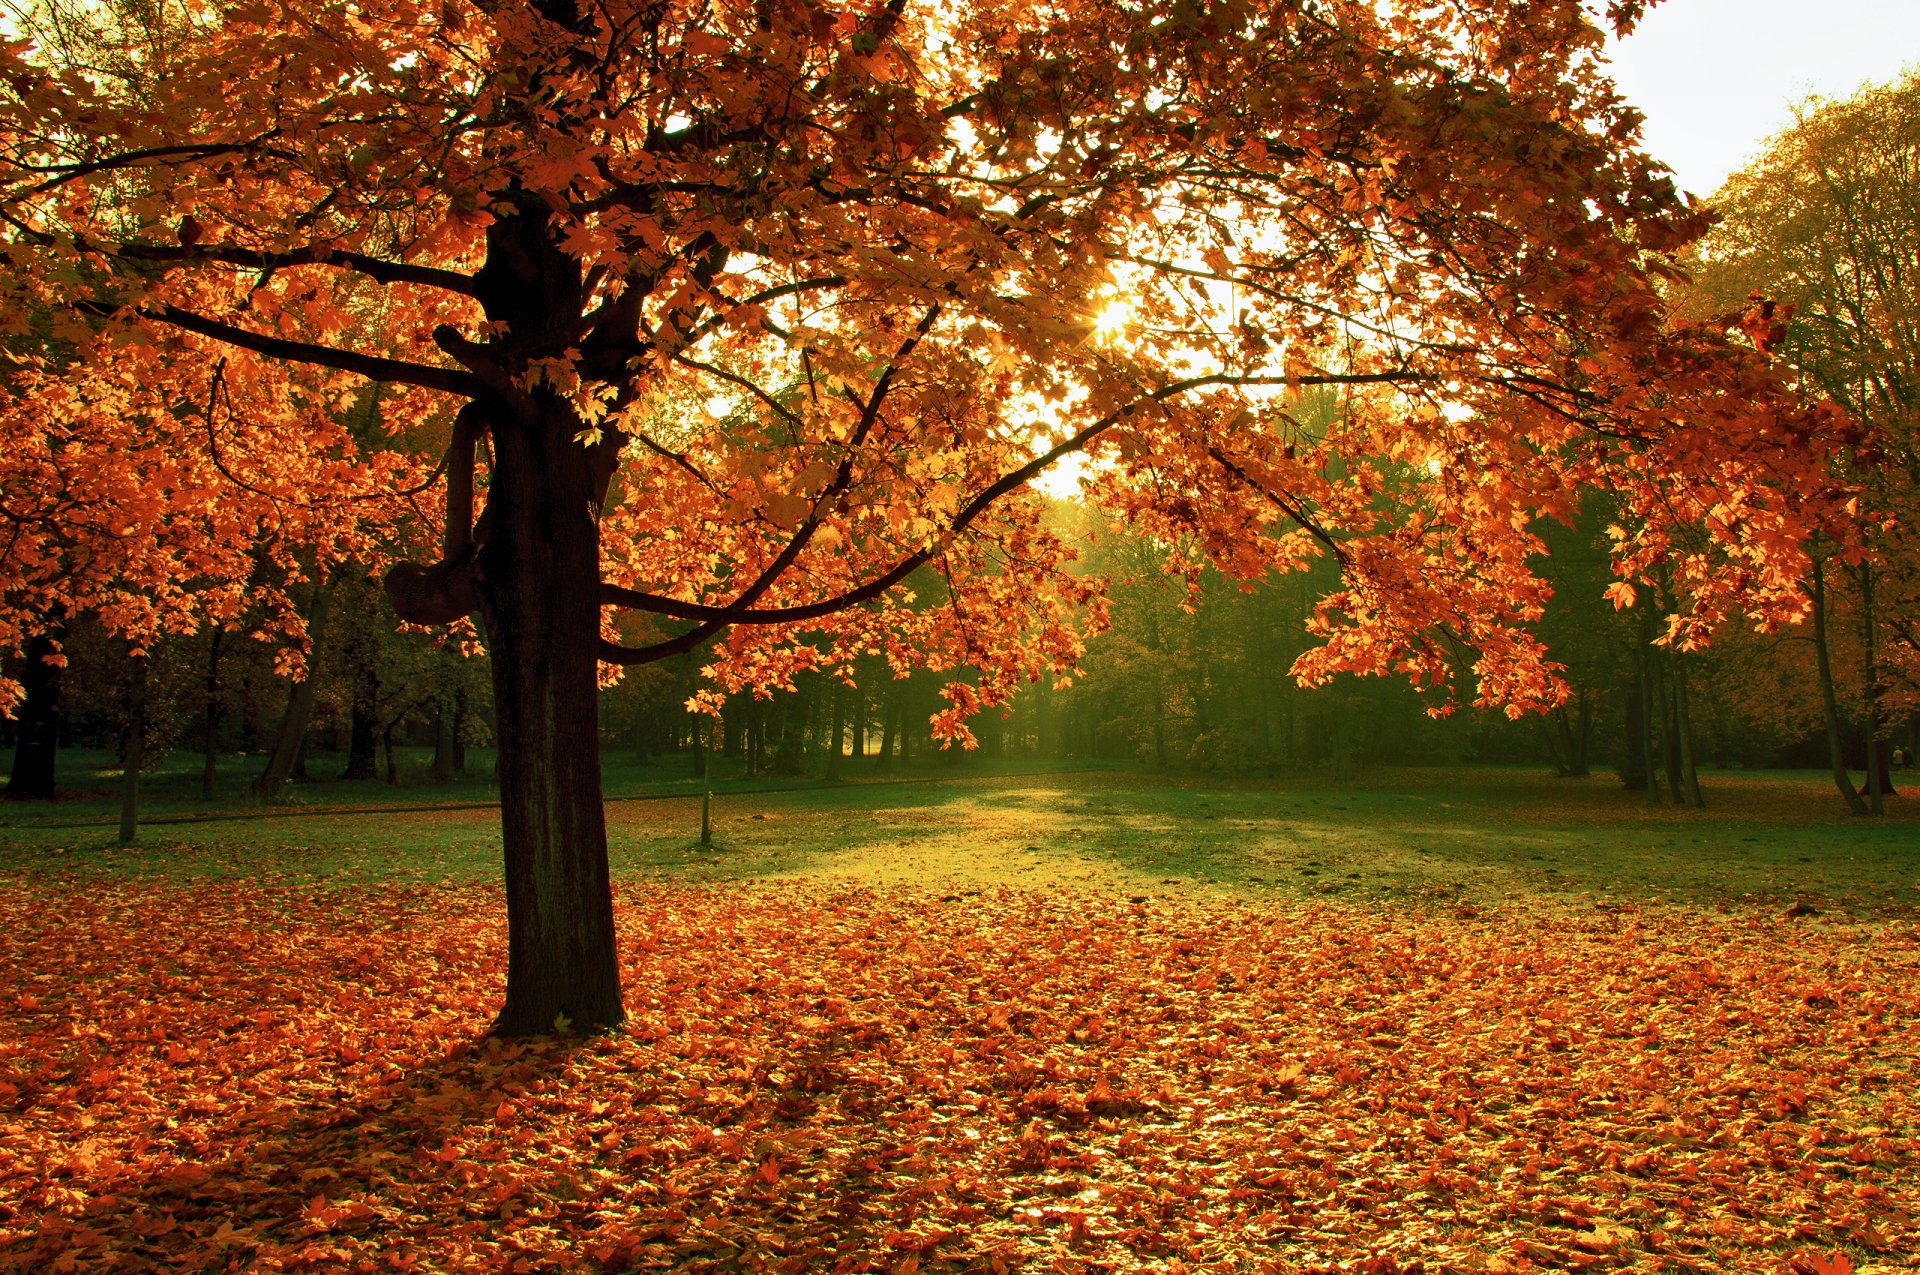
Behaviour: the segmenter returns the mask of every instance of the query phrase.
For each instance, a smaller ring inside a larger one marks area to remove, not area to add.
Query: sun
[[[1112,338],[1124,332],[1135,316],[1135,308],[1132,302],[1123,299],[1110,302],[1097,313],[1094,320],[1094,336],[1102,338]]]

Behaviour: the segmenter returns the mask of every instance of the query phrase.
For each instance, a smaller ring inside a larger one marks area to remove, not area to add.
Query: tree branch
[[[169,324],[218,341],[270,357],[351,372],[373,380],[408,384],[470,398],[477,397],[483,388],[477,378],[468,373],[311,343],[272,337],[167,304],[152,310],[132,312],[140,317]],[[70,307],[81,313],[109,319],[123,314],[129,307],[93,300],[73,302]]]

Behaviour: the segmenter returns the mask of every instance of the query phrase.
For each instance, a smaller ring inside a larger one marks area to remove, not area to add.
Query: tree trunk
[[[1623,731],[1624,735],[1618,768],[1623,785],[1628,791],[1645,791],[1648,781],[1644,743],[1646,732],[1641,688],[1637,682],[1624,693]]]
[[[59,630],[36,635],[28,641],[21,677],[25,693],[16,725],[17,735],[12,771],[5,795],[10,799],[48,800],[55,796],[55,765],[57,756],[60,667],[45,662],[58,651]]]
[[[495,1031],[512,1036],[613,1027],[623,1019],[600,771],[597,660],[600,637],[599,488],[592,469],[597,453],[573,440],[579,427],[564,406],[541,395],[538,412],[516,418],[503,407],[493,421],[494,461],[489,498],[490,531],[478,553],[478,574],[494,686],[508,928],[507,990]]]
[[[1695,751],[1685,670],[1678,654],[1669,650],[1670,673],[1675,709],[1675,727],[1678,743],[1681,769],[1687,800],[1697,808],[1704,808],[1706,803],[1698,781]],[[1680,790],[1676,784],[1676,801]]]
[[[467,772],[466,748],[462,730],[467,713],[466,690],[462,687],[455,690],[453,698],[453,720],[450,753],[453,771],[457,775],[464,776]]]
[[[828,733],[826,778],[836,779],[840,778],[845,740],[846,715],[845,710],[846,688],[837,678],[832,684],[829,729]]]
[[[359,702],[357,696],[350,715],[348,759],[341,776],[343,780],[371,780],[377,776],[376,749],[377,725],[372,711]]]
[[[1592,697],[1588,689],[1583,685],[1577,694],[1577,708],[1572,727],[1570,745],[1570,774],[1575,777],[1587,777],[1590,773],[1589,756],[1593,728]]]
[[[123,751],[123,767],[118,838],[121,844],[131,844],[137,837],[139,778],[144,758],[146,726],[146,699],[149,659],[145,654],[134,654],[128,659],[126,700],[126,730]]]
[[[1870,813],[1884,814],[1884,795],[1889,787],[1880,707],[1882,695],[1877,660],[1872,562],[1863,562],[1857,570],[1861,601],[1860,629],[1863,646],[1865,706],[1866,788]]]
[[[386,774],[386,783],[390,786],[399,786],[400,782],[396,761],[393,737],[399,723],[399,717],[387,723],[381,732]]]
[[[899,682],[890,684],[879,705],[881,717],[881,738],[878,754],[877,768],[883,770],[890,768],[894,749],[896,728],[899,718],[897,699],[899,695]]]
[[[1659,716],[1655,710],[1650,654],[1643,644],[1638,657],[1638,675],[1641,730],[1638,741],[1642,756],[1642,765],[1646,780],[1647,805],[1659,805],[1662,800],[1661,781],[1656,768],[1654,745],[1655,726]]]
[[[1816,654],[1816,666],[1821,693],[1832,775],[1836,786],[1852,813],[1865,816],[1870,810],[1854,786],[1848,773],[1842,748],[1840,723],[1827,637],[1827,611],[1823,561],[1815,556],[1812,565],[1812,633]]]
[[[224,630],[216,627],[211,634],[205,684],[204,721],[204,746],[201,794],[203,800],[211,800],[215,793],[218,753],[218,729],[221,715],[218,695],[220,663]]]
[[[430,775],[433,783],[442,784],[451,782],[454,777],[454,744],[456,737],[456,709],[452,690],[443,687],[438,697],[435,719],[435,744]]]
[[[266,768],[251,786],[252,795],[261,800],[272,800],[280,794],[299,761],[315,698],[314,676],[317,670],[331,593],[330,584],[318,583],[310,603],[306,623],[309,640],[305,676],[291,688],[288,701]]]

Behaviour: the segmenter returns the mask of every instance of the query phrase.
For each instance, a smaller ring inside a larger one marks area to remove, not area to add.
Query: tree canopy
[[[0,215],[9,265],[0,307],[15,353],[8,429],[33,430],[36,397],[57,380],[100,428],[141,434],[250,416],[259,467],[315,503],[337,501],[349,480],[341,449],[314,445],[363,380],[382,381],[399,451],[431,431],[449,439],[442,558],[388,576],[401,615],[432,623],[479,611],[494,658],[511,928],[507,1028],[619,1018],[595,753],[595,665],[642,663],[714,640],[720,682],[765,685],[878,648],[895,663],[981,664],[979,687],[955,683],[944,724],[1075,658],[1090,587],[1064,572],[1065,546],[1041,527],[1026,484],[1066,454],[1085,456],[1091,494],[1170,543],[1182,534],[1242,580],[1331,556],[1342,576],[1313,619],[1323,642],[1298,671],[1393,671],[1430,683],[1471,665],[1483,701],[1538,706],[1559,692],[1530,630],[1546,591],[1529,567],[1535,518],[1570,515],[1581,487],[1609,486],[1621,502],[1618,601],[1657,564],[1682,598],[1671,633],[1688,642],[1734,610],[1777,621],[1800,611],[1801,539],[1832,510],[1826,454],[1852,437],[1841,417],[1786,397],[1764,355],[1706,325],[1670,325],[1660,283],[1707,220],[1635,146],[1638,121],[1605,79],[1600,33],[1578,1],[1246,0],[1136,7],[1069,3],[574,3],[71,5],[55,0],[0,52]],[[945,581],[940,606],[909,607],[900,586],[923,566]],[[1338,387],[1341,410],[1324,421],[1296,409],[1313,386]]]

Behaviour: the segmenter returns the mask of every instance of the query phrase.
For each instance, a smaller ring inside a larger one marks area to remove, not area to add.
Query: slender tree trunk
[[[830,779],[838,779],[841,774],[846,718],[845,708],[846,686],[836,679],[832,684],[829,729],[828,733],[826,777]]]
[[[494,462],[489,502],[490,532],[478,552],[478,572],[494,686],[508,927],[507,991],[495,1031],[513,1036],[616,1026],[623,1018],[599,758],[597,659],[600,638],[599,487],[592,468],[597,453],[573,440],[579,425],[562,405],[540,397],[540,412],[516,419],[503,408],[493,422]]]
[[[456,738],[455,709],[452,692],[443,687],[438,698],[435,717],[435,744],[430,775],[434,784],[450,783],[454,777],[453,745]]]
[[[137,838],[139,778],[144,759],[147,718],[146,705],[149,659],[145,654],[135,654],[130,657],[127,673],[126,720],[118,839],[123,844],[131,843]]]
[[[896,726],[899,719],[898,700],[900,682],[891,682],[879,706],[882,730],[878,756],[878,769],[890,768],[894,750]]]
[[[1877,815],[1884,813],[1884,795],[1888,787],[1882,735],[1882,718],[1880,707],[1882,695],[1877,662],[1873,571],[1871,561],[1861,563],[1857,572],[1861,601],[1860,629],[1863,646],[1865,703],[1866,789],[1870,812]]]
[[[58,733],[58,714],[61,668],[45,661],[56,653],[61,632],[35,634],[28,642],[21,677],[25,693],[16,724],[17,734],[12,770],[6,793],[9,800],[45,800],[54,798]]]
[[[220,722],[219,675],[224,630],[216,627],[211,632],[205,685],[204,722],[204,745],[201,793],[203,800],[211,800],[215,794],[218,754],[218,730]]]
[[[262,800],[272,800],[278,796],[299,762],[315,698],[314,681],[327,619],[331,588],[328,583],[318,583],[310,602],[306,622],[309,639],[305,675],[292,687],[266,768],[251,786],[252,795]]]
[[[360,701],[356,693],[356,701],[351,710],[349,729],[349,745],[347,761],[341,776],[343,780],[370,780],[377,776],[376,748],[377,740],[377,725],[373,712]]]
[[[1816,654],[1816,666],[1821,693],[1832,775],[1836,786],[1852,812],[1862,816],[1871,812],[1854,786],[1848,773],[1842,749],[1841,729],[1827,637],[1827,597],[1824,581],[1824,563],[1816,555],[1812,569],[1812,633]]]
[[[1659,717],[1655,709],[1650,656],[1647,648],[1643,645],[1638,658],[1638,673],[1641,729],[1639,739],[1646,784],[1647,804],[1658,806],[1662,800],[1661,780],[1656,768],[1654,745],[1655,726]]]
[[[1577,709],[1571,734],[1570,773],[1576,777],[1587,777],[1590,773],[1589,757],[1593,726],[1592,697],[1588,689],[1583,685],[1577,693]]]
[[[394,747],[394,733],[400,721],[397,717],[385,725],[381,733],[386,775],[386,783],[390,786],[399,786],[400,782]]]
[[[464,687],[456,688],[453,698],[453,722],[450,749],[452,768],[455,774],[464,776],[467,772],[466,748],[462,730],[467,714],[467,697]]]
[[[1669,655],[1670,673],[1675,709],[1675,724],[1681,768],[1687,800],[1697,808],[1704,808],[1706,803],[1698,781],[1696,760],[1685,670],[1678,654],[1670,651]]]
[[[1542,736],[1546,744],[1550,760],[1556,777],[1568,777],[1572,774],[1570,756],[1571,746],[1570,729],[1564,704],[1556,705],[1540,724]]]
[[[1643,698],[1638,678],[1631,687],[1624,687],[1623,735],[1618,767],[1623,786],[1630,791],[1644,791],[1648,785],[1645,767],[1645,727]]]

